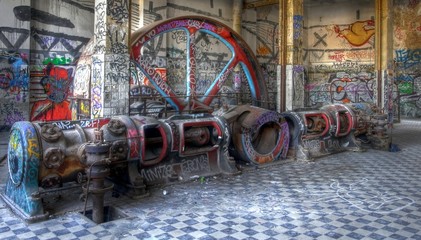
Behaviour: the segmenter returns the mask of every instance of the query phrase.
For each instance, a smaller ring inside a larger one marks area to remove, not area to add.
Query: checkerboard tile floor
[[[393,142],[402,150],[398,152],[388,152],[369,149],[364,152],[346,152],[332,155],[318,159],[313,162],[295,161],[244,172],[240,175],[224,177],[217,176],[182,184],[167,186],[150,190],[150,196],[139,200],[117,202],[114,207],[124,212],[128,217],[98,225],[77,213],[73,212],[38,223],[28,224],[13,215],[4,203],[0,201],[0,239],[421,239],[421,121],[404,120],[392,129]]]

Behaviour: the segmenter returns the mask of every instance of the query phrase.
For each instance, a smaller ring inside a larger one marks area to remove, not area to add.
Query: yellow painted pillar
[[[144,10],[143,12],[144,6],[144,0],[138,0],[138,10],[139,8],[138,12],[139,22],[138,20],[139,28],[140,28],[144,26],[144,19],[143,21],[144,15]]]
[[[392,0],[376,0],[375,3],[376,12],[375,19],[375,49],[376,53],[375,66],[377,73],[377,89],[376,93],[377,105],[380,108],[384,109],[386,111],[393,106],[386,106],[390,94],[389,90],[393,90],[389,86],[392,79],[393,59],[393,35],[392,16],[393,18],[392,9]]]
[[[277,110],[281,112],[296,109],[304,106],[304,81],[302,53],[303,33],[303,26],[304,22],[303,11],[303,0],[279,0],[279,61],[277,77],[278,75],[278,95]]]
[[[286,0],[287,4],[287,10],[286,14],[287,20],[287,27],[286,29],[287,33],[286,40],[287,50],[286,54],[287,54],[286,60],[288,65],[302,65],[302,37],[303,29],[303,0]]]
[[[241,28],[242,16],[243,0],[233,0],[233,30],[237,32],[237,33],[241,35]]]
[[[143,12],[144,4],[144,0],[133,0],[131,6],[129,19],[130,23],[130,32],[132,33],[136,31],[144,25],[144,10]]]

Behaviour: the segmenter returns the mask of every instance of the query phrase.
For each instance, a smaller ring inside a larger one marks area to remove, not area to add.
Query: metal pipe
[[[104,222],[104,192],[100,193],[96,193],[92,194],[92,202],[93,206],[92,213],[92,220],[96,223],[100,223]],[[93,183],[92,188],[95,189],[103,189],[104,187],[104,179],[96,179],[92,181]]]
[[[86,193],[85,206],[89,194],[91,194],[93,207],[92,208],[92,220],[98,224],[104,222],[104,194],[112,189],[114,185],[105,186],[105,179],[110,173],[110,168],[108,167],[109,161],[108,156],[110,145],[103,142],[103,134],[102,130],[95,130],[95,142],[87,144],[85,148],[87,159],[87,163],[90,167],[86,169],[88,177],[88,182],[86,188],[85,195]]]

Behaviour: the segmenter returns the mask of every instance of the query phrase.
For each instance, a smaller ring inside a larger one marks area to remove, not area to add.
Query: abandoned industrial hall
[[[45,239],[54,240],[81,239],[347,239],[421,239],[421,13],[421,0],[66,0],[0,0],[0,239]]]

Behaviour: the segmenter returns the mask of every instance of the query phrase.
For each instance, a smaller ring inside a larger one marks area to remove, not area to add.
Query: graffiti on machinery
[[[141,169],[140,173],[143,178],[148,182],[153,182],[167,179],[168,178],[179,175],[182,176],[186,176],[194,174],[198,174],[204,172],[210,172],[210,167],[208,157],[207,155],[200,155],[194,157],[185,159],[181,159],[179,163],[165,165],[165,164],[152,167],[151,168]],[[181,169],[181,173],[177,173],[175,169]]]
[[[52,124],[58,127],[63,130],[70,130],[75,128],[76,126],[77,125],[83,128],[93,128],[100,127],[108,123],[109,121],[108,117],[103,119],[89,119],[85,120],[67,121],[60,121],[52,122]],[[48,123],[49,122],[44,122],[46,123],[39,123],[40,126],[42,126]]]
[[[332,139],[330,138],[326,140],[315,139],[303,140],[302,143],[303,147],[310,150],[314,150],[333,149],[338,149],[340,148],[340,144],[338,139]]]

